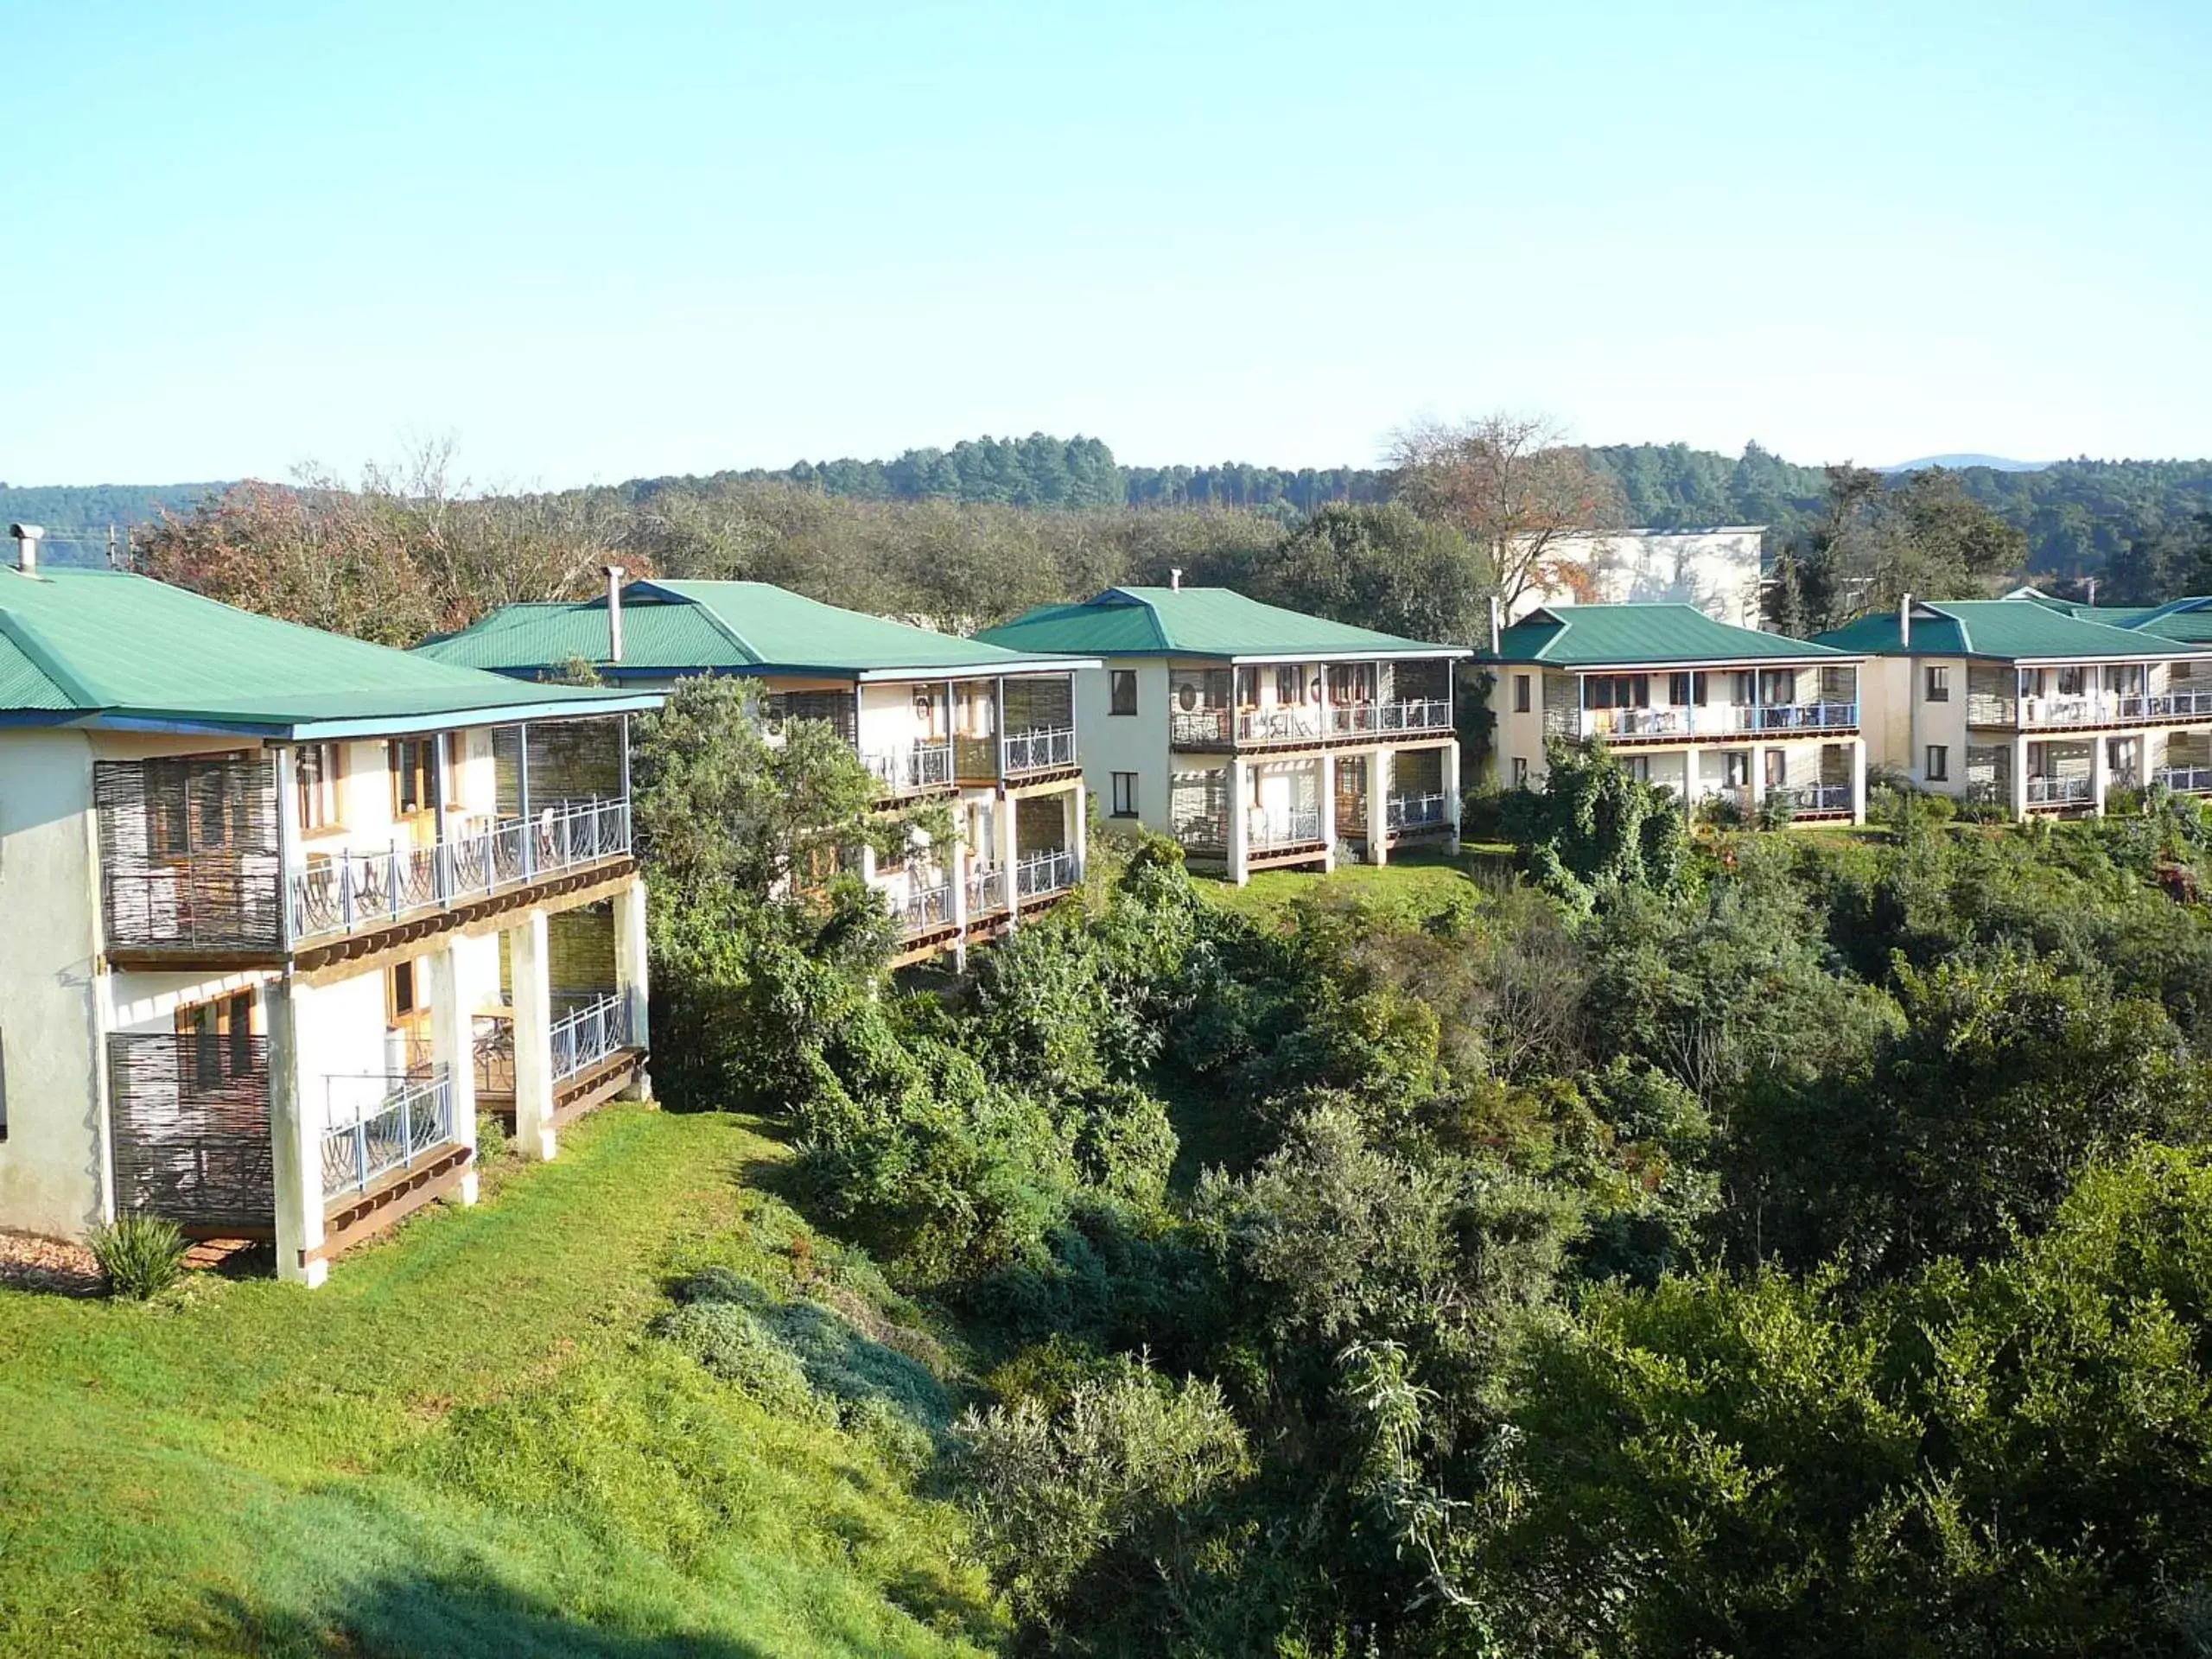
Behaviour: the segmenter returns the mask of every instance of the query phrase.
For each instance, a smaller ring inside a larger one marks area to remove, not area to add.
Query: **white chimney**
[[[1489,599],[1490,649],[1493,655],[1502,650],[1503,608],[1499,596],[1493,594]]]
[[[1183,573],[1180,568],[1172,568],[1170,571],[1170,590],[1179,592],[1181,579]]]
[[[621,607],[621,582],[626,568],[613,563],[603,568],[607,580],[609,644],[608,658],[609,664],[619,664],[623,660],[624,650]]]
[[[46,532],[43,526],[19,523],[10,525],[10,532],[18,543],[18,568],[25,573],[35,572],[37,565],[39,543]]]
[[[1900,650],[1910,650],[1911,614],[1914,603],[1913,594],[1906,592],[1901,599],[1899,611]]]

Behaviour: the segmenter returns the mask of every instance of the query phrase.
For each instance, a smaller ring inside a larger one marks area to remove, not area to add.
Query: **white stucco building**
[[[1678,603],[1692,605],[1715,620],[1752,629],[1762,626],[1763,525],[1738,525],[1697,529],[1637,529],[1580,531],[1555,537],[1547,545],[1541,564],[1553,579],[1538,582],[1515,603],[1507,620],[1515,622],[1537,608],[1578,603]]]
[[[969,944],[997,936],[1079,884],[1088,821],[1072,677],[1093,658],[1039,656],[843,609],[766,583],[714,581],[620,582],[616,571],[605,595],[584,602],[507,606],[461,632],[424,644],[419,655],[532,680],[581,659],[612,684],[667,690],[685,677],[721,675],[750,677],[765,689],[771,722],[804,717],[834,724],[881,782],[883,804],[941,798],[952,810],[957,839],[950,848],[918,844],[894,861],[860,852],[861,874],[882,896],[902,931],[901,963],[947,953],[963,964]]]
[[[28,536],[22,563],[0,569],[0,1227],[70,1237],[125,1212],[165,1216],[199,1236],[272,1237],[283,1276],[319,1283],[339,1250],[434,1198],[471,1203],[479,1106],[512,1115],[526,1154],[552,1156],[558,1122],[618,1091],[642,1088],[646,1043],[644,888],[629,850],[626,715],[658,703],[652,696],[530,688],[250,614],[134,575],[37,567]]]
[[[1342,855],[1384,862],[1394,847],[1426,839],[1455,846],[1460,810],[1459,754],[1454,724],[1453,667],[1466,649],[1410,640],[1262,604],[1232,590],[1177,586],[1113,588],[1084,603],[1040,607],[978,638],[1003,646],[1098,658],[1074,677],[1083,769],[1110,818],[1139,823],[1178,839],[1193,864],[1217,868],[1240,885],[1255,868],[1332,864]]]

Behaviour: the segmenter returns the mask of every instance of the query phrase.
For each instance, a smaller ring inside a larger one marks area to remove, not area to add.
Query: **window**
[[[1929,782],[1948,781],[1948,745],[1928,745],[1925,753],[1924,779]]]
[[[338,823],[338,791],[340,770],[339,745],[333,743],[309,743],[300,746],[295,756],[295,783],[297,824],[302,832],[313,833],[334,828]]]
[[[1526,758],[1517,756],[1513,758],[1511,764],[1511,781],[1514,787],[1520,788],[1527,786],[1529,779],[1529,763]]]
[[[1703,676],[1683,671],[1671,672],[1669,677],[1669,703],[1677,707],[1691,707],[1697,699],[1695,694],[1702,689]]]
[[[1730,751],[1723,754],[1724,777],[1724,787],[1742,789],[1750,784],[1750,761],[1748,753],[1744,751]]]
[[[1303,701],[1300,669],[1294,664],[1279,665],[1276,671],[1276,702],[1283,706],[1294,706]]]
[[[1110,774],[1111,790],[1111,816],[1119,818],[1129,818],[1138,817],[1138,773],[1127,772],[1115,772]]]
[[[388,746],[393,786],[393,812],[400,817],[416,815],[430,810],[435,766],[433,738],[394,739]]]
[[[249,1075],[254,1067],[251,1040],[254,1032],[255,995],[248,990],[213,1001],[179,1007],[172,1018],[176,1034],[198,1039],[192,1046],[189,1058],[194,1080],[199,1088],[217,1088],[226,1078]]]
[[[410,960],[394,964],[387,972],[387,998],[389,1022],[397,1027],[421,1010],[420,992],[416,963]]]
[[[1532,698],[1531,676],[1525,674],[1515,676],[1515,712],[1525,714],[1530,712]]]
[[[1587,683],[1591,707],[1599,709],[1644,708],[1649,702],[1649,677],[1643,675],[1593,676]]]
[[[1948,666],[1942,664],[1929,664],[1925,671],[1925,701],[1931,702],[1948,702],[1949,697]]]
[[[1114,670],[1109,672],[1110,699],[1109,714],[1113,715],[1135,715],[1138,711],[1137,683],[1136,671],[1129,670]]]
[[[2056,672],[2057,694],[2061,696],[2081,696],[2087,689],[2085,670],[2080,666],[2061,666]]]

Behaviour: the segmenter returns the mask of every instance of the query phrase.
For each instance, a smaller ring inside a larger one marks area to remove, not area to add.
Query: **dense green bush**
[[[130,1300],[147,1300],[175,1283],[183,1274],[188,1244],[177,1225],[165,1219],[127,1213],[92,1230],[86,1241],[102,1273],[111,1295]]]

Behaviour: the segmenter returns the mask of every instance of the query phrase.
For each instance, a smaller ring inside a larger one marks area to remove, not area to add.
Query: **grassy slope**
[[[1505,849],[1470,844],[1455,855],[1424,851],[1405,855],[1382,867],[1348,863],[1325,875],[1314,869],[1287,869],[1257,872],[1242,890],[1224,882],[1200,882],[1201,891],[1215,902],[1263,924],[1278,921],[1286,907],[1298,897],[1326,886],[1358,895],[1410,918],[1428,913],[1445,902],[1446,896],[1489,871],[1503,871],[1510,867]]]
[[[196,1277],[182,1306],[143,1307],[0,1293],[0,1649],[46,1655],[194,1651],[665,1655],[943,1654],[994,1643],[1002,1627],[981,1580],[950,1559],[958,1526],[948,1511],[915,1498],[873,1452],[835,1431],[776,1418],[644,1332],[672,1274],[715,1261],[759,1268],[741,1230],[745,1178],[780,1150],[740,1120],[615,1108],[576,1128],[557,1163],[513,1176],[474,1211],[431,1214],[343,1262],[325,1291]]]

